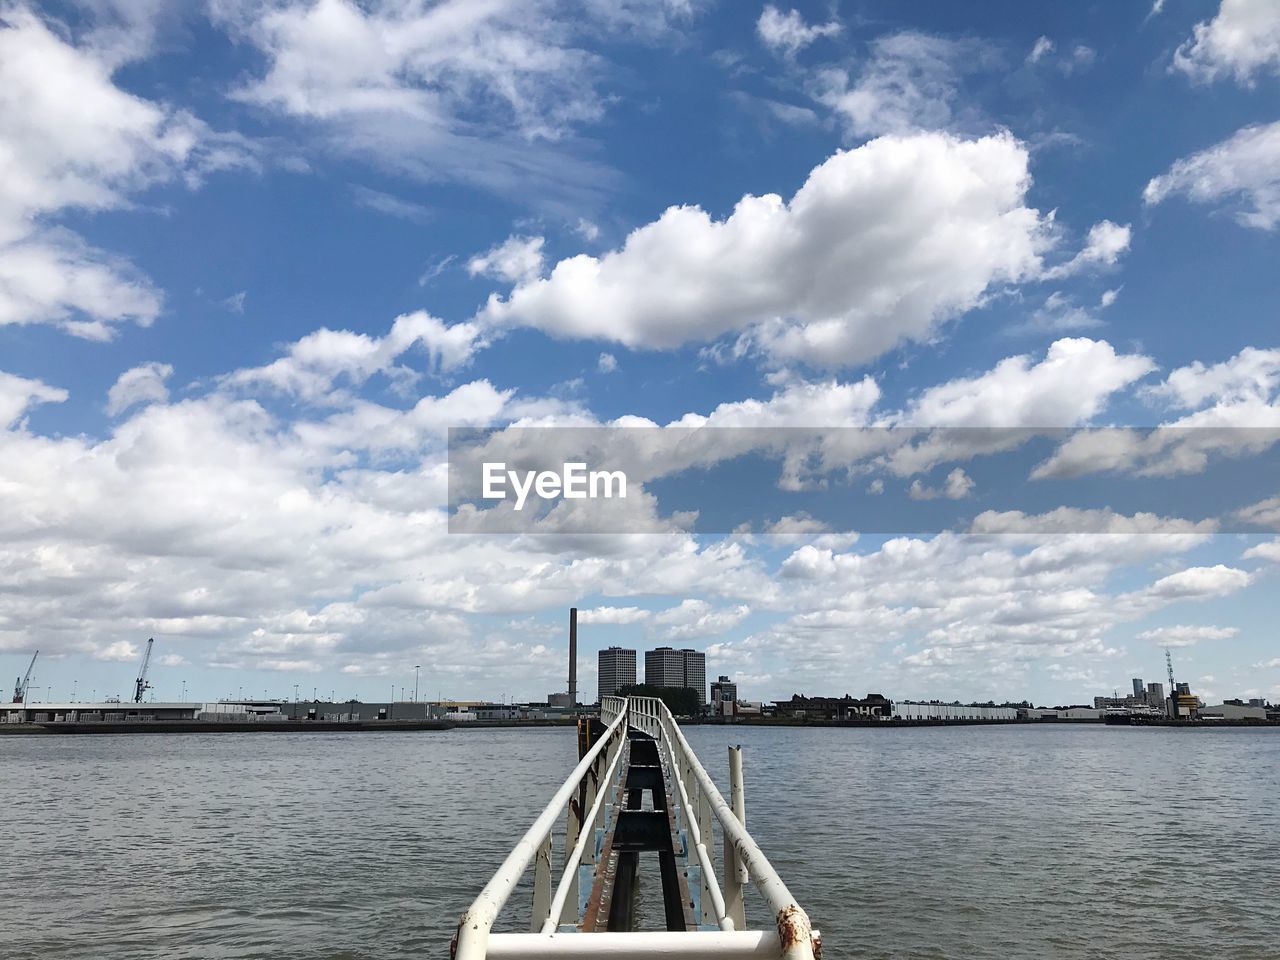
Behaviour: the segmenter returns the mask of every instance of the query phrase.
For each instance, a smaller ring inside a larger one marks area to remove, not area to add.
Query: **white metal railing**
[[[790,960],[813,960],[821,955],[821,938],[746,829],[741,754],[739,747],[729,747],[732,804],[726,802],[687,742],[668,708],[659,699],[606,697],[601,701],[601,719],[607,728],[463,916],[456,939],[456,960],[538,960],[565,957],[636,958],[665,957]],[[689,839],[690,880],[696,872],[701,931],[679,932],[575,933],[556,930],[578,924],[580,874],[595,860],[597,833],[602,830],[609,798],[620,788],[614,778],[628,749],[629,728],[656,740],[668,783],[679,806],[678,818]],[[535,864],[531,934],[491,933],[493,923],[531,861]],[[752,880],[773,913],[775,931],[746,931],[742,887]],[[551,890],[551,833],[559,814],[568,807],[564,870],[553,896]],[[721,824],[725,885],[717,883],[713,850],[713,819]]]
[[[603,756],[612,761],[625,745],[627,729],[625,705],[569,776],[539,817],[515,846],[460,920],[457,937],[455,960],[483,960],[491,955],[488,945],[493,924],[520,879],[536,857],[534,881],[534,902],[531,926],[533,931],[541,931],[545,920],[550,915],[551,837],[554,826],[562,811],[569,809],[566,843],[576,845],[583,830],[582,801],[594,803],[597,790],[603,792],[606,786],[599,776]],[[565,870],[565,877],[576,879],[576,870]],[[576,815],[571,800],[580,802]],[[571,883],[571,891],[576,894],[576,883]]]

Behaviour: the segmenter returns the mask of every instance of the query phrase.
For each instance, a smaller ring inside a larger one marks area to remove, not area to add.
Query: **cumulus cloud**
[[[1220,564],[1209,567],[1192,567],[1161,578],[1142,591],[1141,597],[1163,600],[1202,600],[1225,595],[1237,591],[1250,583],[1252,575],[1246,571]]]
[[[1176,161],[1169,171],[1150,180],[1144,189],[1143,198],[1147,205],[1158,204],[1173,196],[1183,196],[1195,203],[1205,204],[1238,201],[1241,205],[1234,217],[1243,226],[1270,231],[1280,226],[1280,120],[1274,123],[1245,127],[1226,140],[1205,150]]]
[[[600,373],[610,373],[615,372],[618,368],[618,362],[616,358],[613,354],[606,352],[602,352],[599,356],[597,362],[597,368]]]
[[[937,427],[1022,427],[1073,426],[1087,422],[1103,409],[1108,399],[1155,369],[1152,359],[1140,354],[1118,354],[1109,342],[1080,338],[1064,338],[1053,343],[1040,361],[1028,356],[1008,357],[980,376],[958,379],[925,390],[895,422],[903,424]]]
[[[930,487],[918,479],[914,480],[907,491],[911,499],[920,500],[946,499],[953,500],[962,499],[970,495],[975,485],[973,480],[960,468],[955,468],[948,474],[942,487],[938,488]]]
[[[1280,349],[1262,349],[1248,347],[1228,360],[1208,366],[1198,360],[1172,371],[1164,382],[1145,391],[1148,397],[1166,402],[1179,409],[1198,409],[1208,403],[1237,403],[1269,399],[1280,385]]]
[[[1242,559],[1260,559],[1275,562],[1280,562],[1280,538],[1272,541],[1261,543],[1250,548],[1242,555]],[[1277,528],[1280,528],[1280,498],[1277,498],[1273,507],[1277,512]]]
[[[1046,270],[1042,258],[1054,243],[1049,221],[1023,203],[1030,182],[1026,148],[1006,133],[970,141],[935,133],[884,137],[853,150],[839,152],[817,167],[789,202],[776,195],[745,196],[725,220],[716,220],[698,207],[671,207],[657,220],[633,231],[622,247],[598,257],[582,254],[558,262],[547,276],[517,284],[507,298],[494,294],[476,318],[493,327],[533,326],[555,336],[615,341],[633,347],[665,349],[731,334],[776,362],[800,361],[821,368],[863,363],[900,344],[932,339],[946,322],[979,305],[996,286],[1038,278]],[[1071,264],[1107,262],[1117,256],[1128,229],[1105,223],[1091,230],[1089,245]]]
[[[600,607],[578,610],[578,622],[585,625],[610,624],[630,624],[647,620],[651,615],[650,611],[635,606],[621,607],[602,606]]]
[[[1280,369],[1276,351],[1248,347],[1227,361],[1208,366],[1198,361],[1172,371],[1164,382],[1141,390],[1141,396],[1184,415],[1163,422],[1153,430],[1109,428],[1072,435],[1032,474],[1036,477],[1064,477],[1104,471],[1132,471],[1150,477],[1202,472],[1214,457],[1239,457],[1261,453],[1280,441]]]
[[[686,599],[676,606],[655,614],[653,623],[661,629],[660,634],[665,640],[684,642],[724,633],[736,626],[751,613],[749,605],[742,604],[726,608],[716,608],[706,601],[699,599]]]
[[[413,349],[422,349],[432,373],[446,373],[467,365],[478,350],[487,345],[487,340],[475,324],[463,323],[449,325],[423,311],[398,316],[387,335],[380,338],[350,331],[318,330],[290,345],[286,355],[264,366],[239,370],[220,378],[227,387],[266,386],[313,401],[322,399],[340,383],[357,386],[379,374],[403,381],[415,379],[416,371],[398,362]]]
[[[838,22],[832,21],[822,24],[808,24],[797,10],[792,9],[784,13],[774,5],[767,4],[756,22],[756,32],[762,43],[774,53],[792,57],[819,38],[837,36],[843,29]]]
[[[1203,625],[1174,625],[1144,631],[1137,634],[1137,639],[1147,641],[1163,647],[1189,647],[1205,640],[1225,640],[1233,638],[1239,634],[1239,629],[1234,627],[1222,627]]]
[[[173,367],[168,364],[151,362],[139,365],[121,374],[108,392],[107,413],[111,416],[115,416],[139,404],[155,402],[162,403],[168,400],[168,392],[165,382],[173,373]]]
[[[1280,72],[1280,8],[1271,0],[1222,0],[1216,17],[1195,25],[1192,36],[1174,54],[1173,67],[1199,82],[1210,82],[1229,75],[1239,83],[1251,86],[1259,74]]]
[[[1045,279],[1056,279],[1076,274],[1086,270],[1114,266],[1122,255],[1128,251],[1131,239],[1131,228],[1127,225],[1119,225],[1104,219],[1090,228],[1085,247],[1069,261],[1051,268],[1044,273]]]
[[[154,184],[179,180],[195,186],[209,170],[257,164],[251,144],[235,135],[217,134],[192,115],[128,93],[115,84],[114,73],[123,65],[124,47],[98,30],[76,46],[27,8],[8,6],[0,11],[0,156],[4,156],[4,176],[0,180],[0,324],[51,323],[84,338],[108,340],[121,322],[151,323],[160,313],[162,299],[156,288],[127,261],[92,246],[49,220],[66,210],[99,211],[126,207],[132,194]]]
[[[544,261],[542,250],[544,243],[544,237],[511,236],[486,252],[470,259],[466,266],[471,275],[486,275],[511,283],[532,281],[541,275]]]

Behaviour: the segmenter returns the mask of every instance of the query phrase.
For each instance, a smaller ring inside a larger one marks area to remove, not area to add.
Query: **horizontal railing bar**
[[[811,960],[816,955],[812,944],[820,943],[809,928],[809,919],[746,829],[744,824],[739,821],[688,743],[670,711],[664,708],[662,720],[663,735],[677,745],[693,772],[701,793],[708,800],[725,836],[729,837],[739,860],[746,868],[756,888],[768,904],[778,925],[780,938],[785,940],[784,957],[788,960]]]
[[[768,931],[639,932],[536,934],[492,934],[489,939],[488,960],[558,960],[562,958],[603,958],[607,960],[651,960],[655,958],[690,960],[778,960],[783,954],[777,931]]]
[[[707,890],[710,896],[717,923],[723,931],[733,930],[733,921],[728,918],[723,897],[709,854],[705,839],[701,837],[697,816],[690,802],[677,759],[672,751],[669,741],[664,743],[678,791],[680,802],[684,813],[690,841],[707,882]]]
[[[625,735],[628,710],[623,709],[607,730],[583,757],[539,817],[515,846],[459,921],[456,960],[484,960],[489,956],[486,946],[493,923],[535,855],[544,838],[551,832],[558,817],[599,755],[613,740],[620,730]]]

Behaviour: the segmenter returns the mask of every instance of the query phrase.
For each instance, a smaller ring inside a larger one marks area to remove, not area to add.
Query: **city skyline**
[[[1085,5],[718,2],[681,0],[444,4],[395,1],[255,4],[15,3],[0,18],[0,507],[0,680],[21,676],[39,648],[34,686],[129,694],[147,637],[157,638],[151,681],[167,695],[319,687],[374,700],[411,684],[465,699],[539,699],[563,684],[565,607],[583,610],[580,690],[589,697],[602,645],[703,649],[707,668],[762,694],[872,687],[979,701],[1015,696],[1081,702],[1158,670],[1165,646],[1175,650],[1178,675],[1206,698],[1280,696],[1275,617],[1280,538],[1255,531],[1280,528],[1280,493],[1245,454],[1280,450],[1263,428],[1280,425],[1278,75],[1279,7],[1254,0]],[[450,533],[448,430],[600,429],[632,438],[641,426],[668,433],[717,427],[718,440],[682,448],[681,482],[705,495],[682,504],[661,472],[604,504],[616,532],[585,533],[570,502],[523,534]],[[846,449],[835,431],[1060,428],[1103,428],[1081,446],[1064,442],[1015,477],[1040,507],[990,516],[993,479],[972,449],[919,441],[885,453]],[[920,518],[963,515],[973,522],[900,535],[843,530],[788,502],[841,483]],[[1073,474],[1080,490],[1121,475],[1151,501],[1071,510],[1059,484]],[[753,447],[747,427],[831,429],[830,442],[803,452]],[[722,504],[736,521],[725,534],[630,532]],[[742,460],[753,462],[754,493],[719,486]],[[1174,478],[1196,497],[1161,500]],[[1104,428],[1164,427],[1151,439]]]

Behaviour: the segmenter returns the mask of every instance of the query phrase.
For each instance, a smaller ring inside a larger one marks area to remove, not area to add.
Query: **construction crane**
[[[36,650],[24,677],[20,678],[16,681],[13,699],[13,703],[24,703],[29,684],[29,682],[39,651]]]
[[[138,678],[136,680],[133,701],[142,704],[144,693],[151,685],[147,682],[146,678],[152,651],[152,647],[154,642],[154,638],[149,638],[147,643]]]

